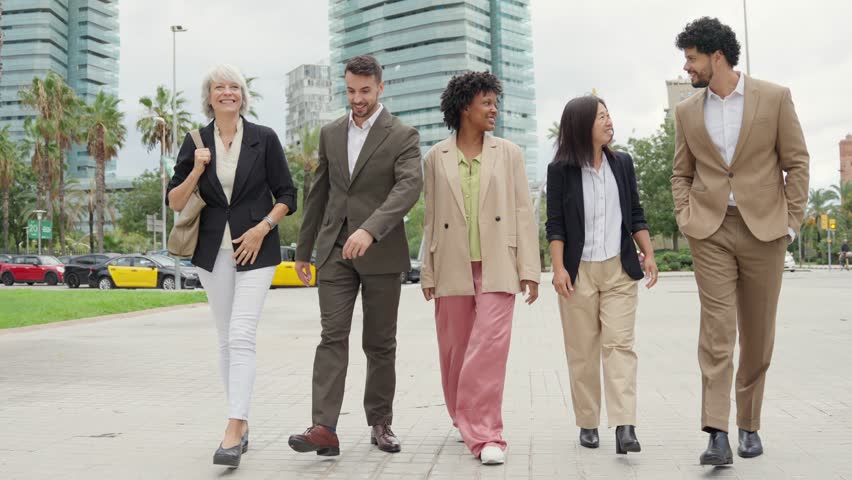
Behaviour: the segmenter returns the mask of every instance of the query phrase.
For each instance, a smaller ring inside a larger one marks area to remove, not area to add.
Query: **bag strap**
[[[189,132],[191,137],[193,140],[197,149],[205,148],[202,139],[200,135],[200,131],[198,129],[194,129]]]

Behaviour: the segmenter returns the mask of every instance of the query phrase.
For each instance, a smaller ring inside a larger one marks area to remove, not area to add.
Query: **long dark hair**
[[[553,162],[559,164],[575,167],[590,166],[594,164],[594,146],[592,142],[592,131],[597,115],[598,104],[603,105],[606,109],[606,104],[601,98],[589,95],[574,98],[566,104],[560,121],[559,132],[556,142],[557,149]],[[603,151],[612,158],[613,154],[608,146],[604,146]]]

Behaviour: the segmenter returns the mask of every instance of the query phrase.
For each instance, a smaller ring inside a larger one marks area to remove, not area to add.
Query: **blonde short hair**
[[[240,109],[240,114],[245,115],[248,111],[251,98],[245,78],[237,68],[228,64],[221,64],[214,67],[203,77],[201,93],[202,107],[202,111],[208,119],[214,119],[214,112],[210,100],[210,90],[214,82],[235,82],[240,86],[242,99]]]

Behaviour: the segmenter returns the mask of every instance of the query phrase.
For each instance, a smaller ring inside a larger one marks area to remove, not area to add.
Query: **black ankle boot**
[[[599,444],[599,436],[597,428],[589,429],[581,428],[579,437],[580,439],[580,443],[583,447],[590,448],[598,448]]]
[[[620,425],[622,426],[617,426],[615,435],[616,439],[616,454],[625,454],[628,452],[641,452],[641,447],[635,433],[635,426],[631,425]]]
[[[728,465],[733,464],[733,454],[729,442],[727,432],[715,430],[709,433],[710,435],[707,449],[700,455],[700,465]]]

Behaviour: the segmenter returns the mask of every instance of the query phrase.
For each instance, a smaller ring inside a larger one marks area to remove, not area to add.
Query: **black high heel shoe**
[[[628,452],[640,452],[641,448],[640,444],[636,437],[635,430],[635,426],[631,425],[624,425],[620,426],[617,426],[615,435],[616,439],[616,454],[625,454]]]
[[[221,444],[214,454],[213,461],[214,465],[221,465],[236,468],[239,466],[241,459],[241,455],[248,451],[249,435],[248,428],[246,432],[241,438],[240,443],[232,447],[225,449]]]

